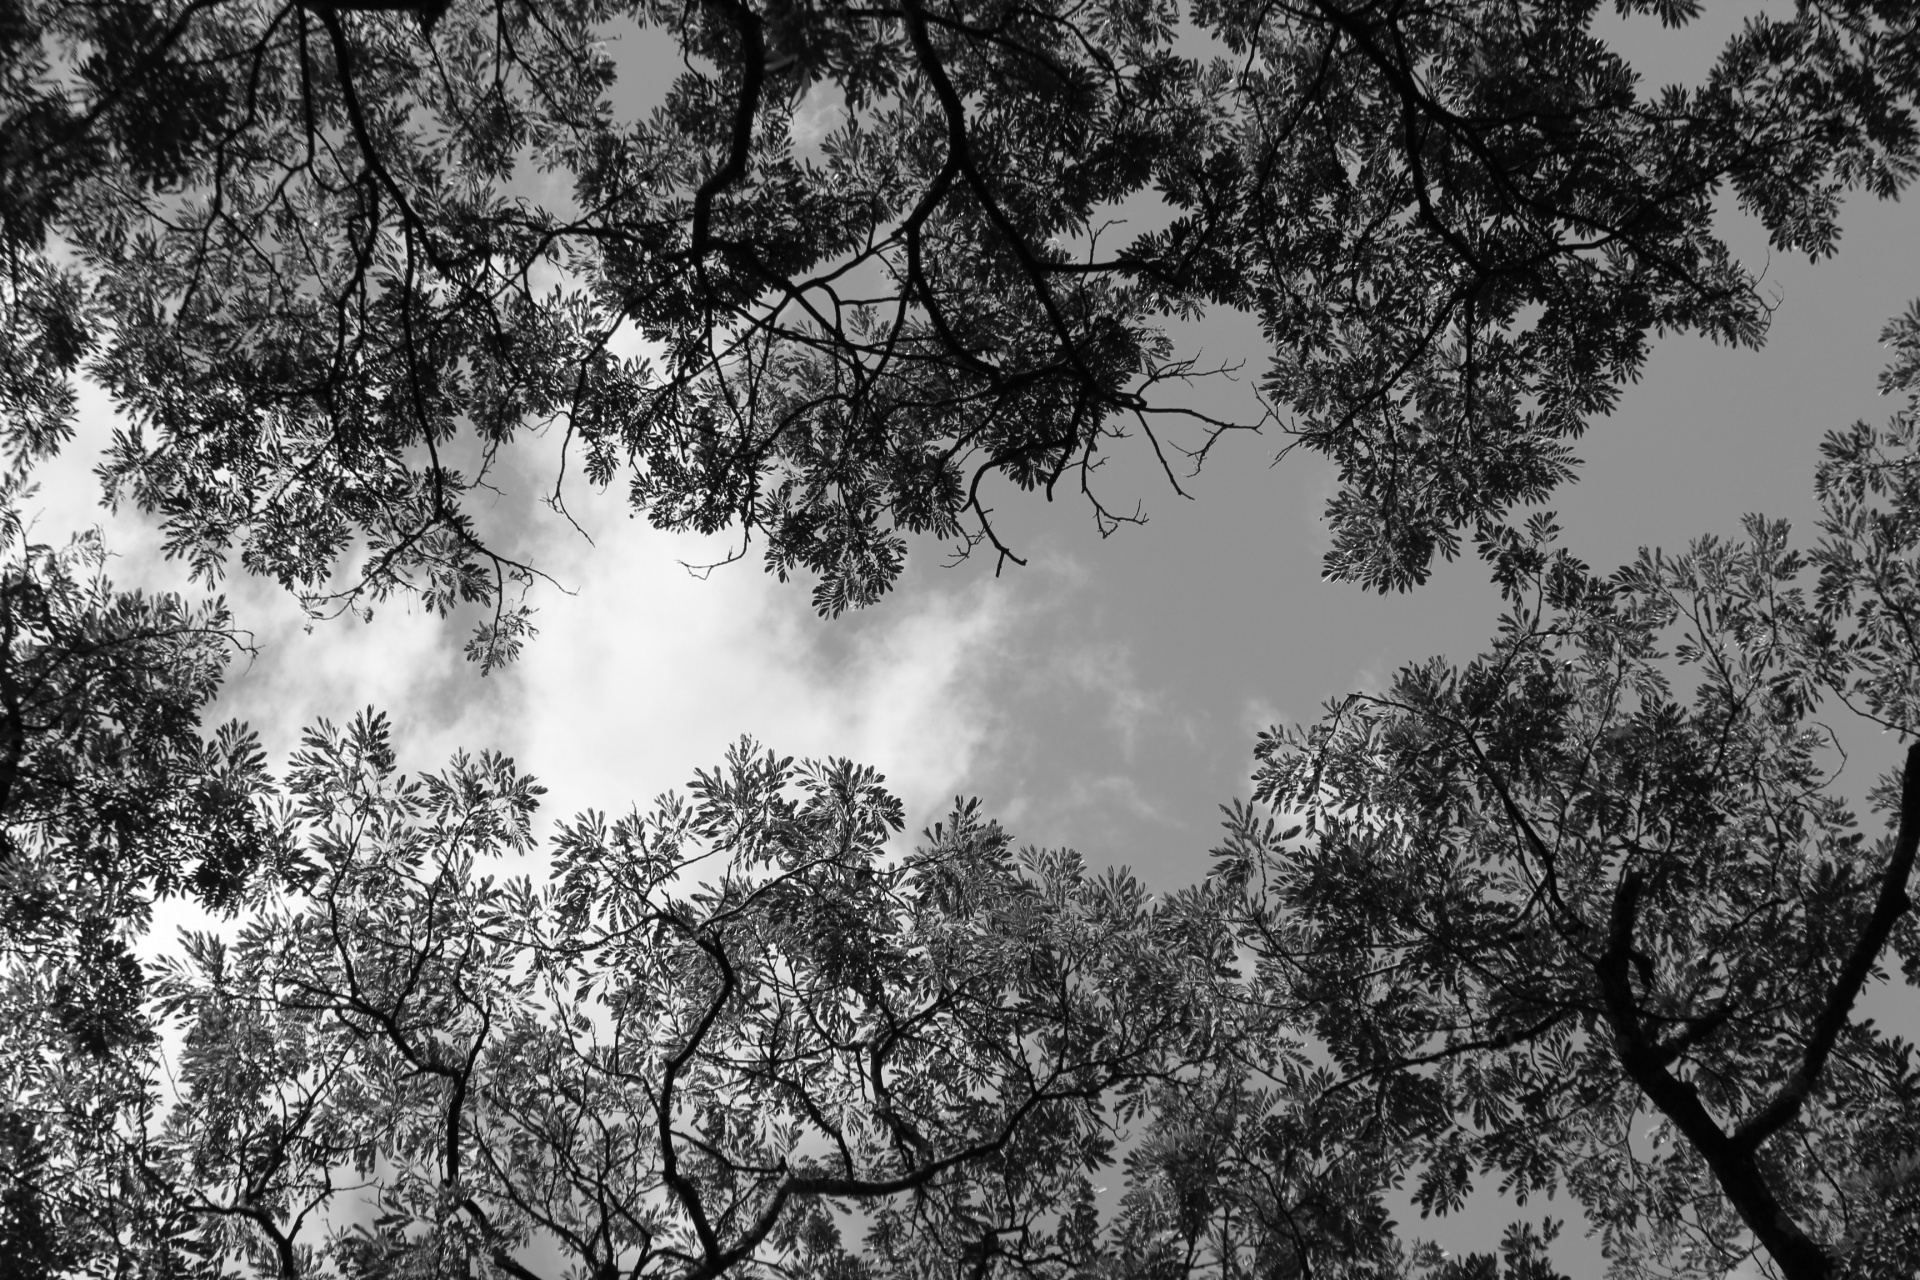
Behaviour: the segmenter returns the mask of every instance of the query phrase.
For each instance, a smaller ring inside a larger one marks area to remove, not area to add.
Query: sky
[[[1023,840],[1073,844],[1098,862],[1124,862],[1168,886],[1197,875],[1216,828],[1216,806],[1244,790],[1257,730],[1313,718],[1327,698],[1383,683],[1400,664],[1436,653],[1469,658],[1490,636],[1499,606],[1476,561],[1445,566],[1424,589],[1385,598],[1319,579],[1330,469],[1303,453],[1272,463],[1279,438],[1231,435],[1179,498],[1141,449],[1122,449],[1104,478],[1108,493],[1142,500],[1149,522],[1101,540],[1083,503],[1004,494],[998,504],[1006,532],[1032,563],[994,575],[982,559],[945,568],[940,546],[919,546],[900,590],[876,607],[829,622],[813,616],[805,584],[778,584],[750,557],[699,579],[682,565],[715,560],[726,545],[658,532],[627,515],[618,493],[573,492],[569,503],[593,544],[538,507],[522,531],[537,562],[572,594],[544,585],[534,596],[541,633],[518,664],[484,678],[459,655],[467,630],[389,603],[367,625],[350,618],[311,624],[273,587],[239,577],[222,585],[261,651],[236,665],[219,713],[249,719],[270,744],[290,745],[302,723],[376,704],[392,714],[418,768],[460,746],[504,749],[550,786],[549,813],[624,806],[679,785],[745,732],[788,754],[854,756],[886,771],[921,826],[958,792],[978,796]],[[1854,200],[1835,261],[1774,260],[1767,274],[1779,304],[1764,351],[1727,350],[1687,336],[1660,342],[1641,381],[1580,443],[1582,479],[1553,498],[1570,548],[1598,567],[1619,564],[1643,544],[1676,547],[1705,532],[1735,532],[1743,512],[1760,511],[1812,525],[1811,473],[1823,432],[1889,412],[1876,390],[1882,325],[1920,291],[1914,206]],[[100,520],[125,583],[184,582],[156,560],[157,534],[142,516],[98,512],[90,471],[111,421],[100,396],[85,392],[81,438],[42,474],[42,536]],[[1231,317],[1202,335],[1210,351],[1258,365],[1258,334]],[[1210,391],[1222,400],[1249,393],[1250,380]]]
[[[1140,440],[1118,447],[1099,479],[1110,506],[1143,504],[1148,522],[1102,539],[1084,502],[1003,491],[991,497],[1001,531],[1031,562],[996,576],[984,557],[947,568],[944,547],[918,544],[900,589],[878,606],[828,622],[813,616],[805,583],[782,585],[760,571],[757,553],[700,579],[683,567],[724,557],[728,543],[660,533],[629,517],[620,495],[570,486],[567,503],[593,542],[531,500],[550,480],[549,449],[482,516],[558,581],[535,590],[539,635],[518,664],[484,678],[459,655],[471,620],[447,624],[390,602],[367,625],[351,618],[312,624],[274,587],[239,578],[222,585],[261,651],[235,668],[219,713],[250,720],[271,746],[291,746],[302,723],[375,704],[392,714],[418,768],[460,746],[504,749],[547,783],[549,816],[647,801],[713,761],[743,733],[791,755],[848,755],[881,768],[900,792],[917,829],[960,793],[979,796],[1022,840],[1075,846],[1097,862],[1125,863],[1167,886],[1201,875],[1221,804],[1244,790],[1257,731],[1312,718],[1329,697],[1383,684],[1401,664],[1437,653],[1470,658],[1491,634],[1499,604],[1476,561],[1444,566],[1424,589],[1385,598],[1320,579],[1331,468],[1304,452],[1273,460],[1286,440],[1271,431],[1224,437],[1206,468],[1176,495]],[[1839,255],[1818,265],[1769,255],[1760,228],[1727,206],[1721,226],[1778,305],[1764,350],[1729,350],[1687,335],[1660,340],[1640,382],[1580,441],[1581,479],[1552,498],[1570,548],[1599,568],[1626,561],[1640,545],[1680,546],[1704,532],[1736,532],[1741,514],[1756,510],[1812,524],[1811,472],[1823,432],[1887,412],[1875,390],[1881,326],[1920,292],[1914,205],[1852,199]],[[124,581],[185,584],[173,566],[158,564],[156,531],[134,512],[100,513],[90,473],[113,422],[104,398],[84,387],[81,437],[43,474],[44,534],[103,520]],[[1742,9],[1723,5],[1676,38],[1645,19],[1606,18],[1649,81],[1692,78],[1704,69]],[[1242,363],[1242,374],[1197,387],[1195,406],[1251,420],[1263,345],[1247,318],[1225,314],[1182,332],[1211,362]]]
[[[806,583],[779,585],[753,556],[700,578],[683,567],[724,556],[726,545],[659,533],[627,515],[619,495],[571,489],[568,502],[593,543],[530,501],[534,474],[492,514],[563,587],[537,590],[539,635],[518,664],[484,678],[459,654],[467,630],[390,603],[372,619],[309,623],[277,588],[240,578],[223,585],[259,653],[236,664],[214,718],[246,718],[280,758],[306,723],[376,705],[394,717],[406,768],[435,768],[454,748],[500,748],[548,786],[547,818],[645,803],[714,762],[743,733],[789,755],[845,755],[878,766],[906,803],[911,830],[939,819],[955,794],[978,795],[1022,842],[1075,846],[1094,864],[1127,863],[1160,889],[1204,876],[1222,803],[1247,792],[1254,734],[1271,725],[1313,720],[1327,698],[1382,685],[1399,665],[1434,654],[1471,658],[1493,631],[1499,604],[1475,561],[1446,566],[1419,592],[1384,598],[1320,579],[1330,468],[1308,455],[1273,462],[1283,438],[1228,436],[1183,498],[1172,491],[1144,448],[1119,449],[1103,480],[1113,506],[1144,502],[1149,523],[1101,539],[1083,502],[996,494],[1003,533],[1031,562],[996,576],[985,559],[943,568],[940,548],[920,545],[899,590],[877,607],[829,623],[812,614]],[[1761,265],[1777,309],[1764,351],[1727,350],[1688,336],[1660,340],[1642,378],[1581,442],[1582,480],[1554,497],[1568,546],[1593,565],[1612,567],[1646,544],[1677,548],[1704,532],[1736,533],[1742,513],[1760,510],[1811,529],[1811,474],[1823,433],[1891,410],[1875,391],[1881,326],[1920,292],[1920,208],[1854,198],[1838,256],[1819,265],[1767,255],[1763,234],[1728,205],[1724,233],[1747,261]],[[112,425],[99,393],[84,389],[82,434],[42,475],[40,537],[101,522],[123,584],[179,583],[143,517],[99,512],[90,471]],[[1610,17],[1646,78],[1661,82],[1698,74],[1740,14],[1723,5],[1680,39]],[[1257,333],[1244,318],[1222,315],[1189,332],[1212,359],[1246,362],[1243,377],[1203,389],[1200,407],[1247,414],[1263,358]],[[1562,1264],[1597,1276],[1593,1255],[1576,1247]]]

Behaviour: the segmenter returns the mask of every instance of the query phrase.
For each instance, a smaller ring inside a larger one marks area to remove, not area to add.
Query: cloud
[[[228,596],[238,625],[252,632],[259,652],[238,655],[211,723],[235,717],[253,724],[277,764],[297,743],[300,730],[321,716],[338,721],[369,705],[388,711],[408,771],[437,769],[455,748],[504,750],[549,787],[548,818],[568,817],[584,806],[618,811],[683,784],[745,733],[792,756],[848,756],[882,769],[915,823],[933,820],[967,783],[998,714],[975,677],[1007,641],[1019,606],[988,578],[933,574],[918,578],[879,609],[829,622],[813,616],[804,584],[779,584],[752,557],[698,579],[682,566],[723,557],[720,541],[662,533],[627,515],[622,491],[569,490],[572,512],[596,539],[591,547],[562,519],[529,500],[551,477],[503,469],[499,477],[511,496],[486,515],[490,531],[565,585],[540,584],[531,597],[540,631],[517,664],[484,679],[460,652],[473,620],[434,618],[398,598],[376,607],[371,623],[351,616],[312,622],[278,586],[239,573],[210,591],[164,557],[157,522],[132,510],[105,512],[91,471],[118,420],[104,394],[83,384],[81,431],[59,457],[37,468],[38,538],[54,541],[98,523],[115,558],[108,571],[121,586]]]
[[[1299,718],[1284,711],[1272,700],[1258,695],[1242,699],[1236,730],[1249,742],[1275,727],[1286,728]]]
[[[551,810],[563,815],[585,806],[619,810],[686,783],[695,767],[713,764],[743,733],[794,756],[848,756],[881,768],[915,824],[930,820],[966,785],[997,718],[994,706],[975,692],[976,675],[1007,643],[1015,607],[991,582],[919,584],[874,612],[824,622],[812,614],[804,586],[777,583],[750,558],[697,578],[680,563],[712,562],[726,549],[696,536],[664,534],[624,515],[617,494],[588,495],[576,513],[596,539],[550,546],[542,558],[574,593],[543,592],[537,622],[543,632],[505,677],[513,686],[526,762],[553,791]]]
[[[254,726],[275,763],[296,746],[302,729],[322,716],[338,721],[371,704],[392,715],[408,769],[436,768],[456,745],[487,746],[504,721],[500,687],[484,685],[460,654],[465,628],[422,613],[398,598],[377,608],[371,623],[352,617],[314,622],[280,586],[238,571],[216,584],[191,581],[185,563],[167,558],[159,522],[127,503],[116,512],[102,507],[100,485],[93,471],[121,420],[105,393],[92,383],[80,382],[77,433],[59,455],[34,467],[33,479],[39,490],[25,505],[36,540],[58,543],[77,532],[99,526],[110,557],[105,572],[119,589],[178,593],[190,599],[225,596],[237,627],[251,636],[254,654],[236,651],[222,694],[205,718],[209,726],[234,718]]]
[[[1066,649],[1055,659],[1054,666],[1067,682],[1093,697],[1102,706],[1101,718],[1116,735],[1123,755],[1130,760],[1136,753],[1142,733],[1150,719],[1164,715],[1162,699],[1139,682],[1130,646],[1118,641],[1104,640],[1078,644]]]

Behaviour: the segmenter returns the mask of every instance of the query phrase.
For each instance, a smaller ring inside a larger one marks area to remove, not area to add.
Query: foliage
[[[144,1212],[115,1186],[122,1121],[145,1106],[143,1067],[152,1042],[145,976],[132,948],[148,929],[154,898],[186,898],[214,911],[233,909],[276,854],[271,827],[256,802],[266,779],[253,737],[229,725],[208,742],[199,737],[201,712],[215,692],[232,638],[223,606],[190,607],[177,597],[116,592],[100,573],[104,555],[96,535],[56,548],[32,541],[17,512],[25,495],[11,483],[0,492],[0,918],[0,1250],[15,1276],[51,1275]]]
[[[1771,521],[1600,577],[1513,512],[1573,475],[1572,441],[1643,365],[1649,335],[1684,329],[1756,344],[1767,310],[1710,225],[1723,186],[1790,252],[1830,253],[1843,193],[1899,194],[1919,165],[1920,11],[1896,0],[1812,0],[1746,23],[1702,84],[1644,92],[1580,0],[1195,5],[911,0],[878,9],[792,2],[0,0],[0,635],[0,887],[6,981],[0,1039],[0,1262],[19,1275],[476,1275],[921,1277],[1553,1277],[1551,1217],[1460,1259],[1403,1237],[1388,1205],[1408,1182],[1423,1213],[1454,1211],[1488,1177],[1517,1205],[1568,1192],[1623,1275],[1908,1276],[1920,1257],[1920,1082],[1910,1045],[1858,1012],[1889,951],[1920,978],[1920,934],[1905,891],[1920,839],[1920,747],[1868,799],[1892,833],[1871,839],[1840,787],[1832,707],[1904,736],[1919,730],[1920,484],[1915,410],[1829,438],[1819,477],[1823,542],[1804,553]],[[1172,335],[1211,307],[1253,313],[1273,350],[1260,388],[1295,439],[1338,465],[1329,571],[1384,590],[1414,585],[1471,530],[1510,605],[1490,652],[1462,667],[1436,659],[1261,744],[1254,802],[1235,807],[1213,877],[1155,903],[1128,874],[1091,875],[1072,853],[1021,852],[969,803],[899,854],[900,807],[871,769],[738,750],[680,800],[562,826],[547,876],[530,872],[537,785],[496,754],[408,778],[379,716],[315,728],[280,784],[243,728],[198,733],[233,637],[224,608],[113,591],[96,540],[34,545],[16,515],[29,472],[70,436],[81,376],[107,388],[126,420],[101,471],[108,492],[163,516],[171,549],[212,579],[232,555],[327,611],[412,591],[434,609],[489,608],[469,651],[487,667],[518,651],[536,569],[479,524],[475,502],[543,435],[558,509],[570,465],[664,527],[761,538],[772,571],[814,575],[823,614],[878,599],[919,535],[1018,559],[993,526],[991,486],[1085,492],[1104,531],[1125,520],[1091,483],[1110,446],[1137,430],[1173,480],[1233,425],[1182,397],[1203,369]],[[232,917],[144,970],[133,951],[168,896]],[[685,68],[643,115],[617,36],[672,44]],[[1920,310],[1890,327],[1889,393],[1920,395]],[[1627,2],[1676,26],[1694,16],[1686,0]]]
[[[543,873],[523,875],[540,788],[501,756],[459,756],[438,776],[401,775],[384,718],[314,729],[278,785],[240,730],[203,745],[192,730],[218,673],[225,621],[80,582],[98,547],[22,553],[5,687],[27,707],[8,805],[10,908],[49,907],[46,927],[10,935],[6,1060],[21,1101],[3,1115],[5,1258],[27,1276],[115,1269],[158,1275],[637,1275],[1209,1280],[1291,1277],[1559,1280],[1549,1252],[1563,1221],[1514,1221],[1493,1250],[1449,1258],[1393,1221],[1392,1199],[1408,1183],[1422,1212],[1456,1212],[1483,1178],[1516,1208],[1568,1193],[1622,1275],[1723,1276],[1752,1261],[1790,1277],[1902,1277],[1920,1257],[1920,1081],[1911,1046],[1857,1008],[1890,952],[1920,977],[1920,935],[1905,890],[1920,841],[1920,747],[1869,797],[1898,835],[1872,839],[1840,791],[1827,705],[1911,733],[1920,588],[1920,458],[1912,400],[1889,424],[1831,435],[1819,475],[1823,542],[1802,554],[1777,521],[1599,576],[1559,548],[1545,517],[1485,547],[1511,606],[1489,654],[1407,667],[1388,691],[1340,700],[1320,725],[1262,739],[1254,803],[1236,805],[1212,876],[1155,902],[1125,873],[1090,876],[1074,854],[1022,852],[969,802],[899,855],[900,806],[870,768],[793,763],[743,743],[720,768],[616,823],[591,813],[559,828]],[[241,919],[183,940],[144,977],[129,956],[153,893],[186,892]],[[1889,392],[1915,396],[1920,312],[1890,326]],[[123,981],[85,984],[89,939],[107,938]],[[31,876],[67,875],[63,893],[31,895]]]
[[[1104,530],[1132,517],[1093,489],[1094,470],[1121,434],[1145,435],[1176,486],[1180,450],[1197,461],[1229,422],[1182,392],[1203,370],[1169,327],[1214,306],[1256,315],[1274,350],[1263,391],[1301,443],[1338,462],[1330,571],[1382,589],[1412,585],[1474,529],[1570,477],[1570,443],[1643,365],[1648,334],[1684,329],[1758,343],[1766,308],[1710,227],[1714,193],[1728,183],[1784,251],[1830,253],[1845,191],[1895,195],[1914,174],[1920,47],[1912,6],[1892,0],[1811,4],[1748,22],[1701,86],[1647,90],[1593,30],[1593,0],[1260,4],[967,0],[874,7],[733,0],[292,4],[274,0],[6,0],[0,16],[1,391],[12,453],[44,455],[67,434],[76,369],[109,388],[131,420],[103,473],[110,490],[164,516],[175,548],[210,575],[232,554],[326,609],[414,590],[435,609],[490,605],[472,650],[486,664],[510,658],[530,629],[517,595],[535,571],[481,529],[471,502],[516,439],[546,433],[555,506],[571,465],[598,486],[620,481],[655,525],[762,537],[770,569],[814,575],[823,613],[871,602],[892,583],[915,534],[1018,558],[991,523],[992,487],[1084,490]],[[676,48],[685,68],[646,110],[651,86],[634,41]],[[1680,26],[1694,4],[1624,3]]]
[[[1342,699],[1319,725],[1262,739],[1255,798],[1299,823],[1284,831],[1257,807],[1235,807],[1218,874],[1242,896],[1245,943],[1260,957],[1260,985],[1331,1058],[1337,1082],[1296,1095],[1306,1110],[1367,1100],[1350,1140],[1395,1152],[1424,1212],[1456,1210],[1480,1176],[1517,1201],[1568,1191],[1599,1231],[1618,1275],[1725,1275],[1757,1249],[1786,1277],[1907,1275],[1920,1257],[1920,1188],[1911,1154],[1920,1140],[1920,1075],[1912,1043],[1855,1009],[1890,944],[1910,984],[1920,971],[1920,943],[1906,890],[1920,835],[1920,746],[1873,790],[1872,807],[1889,815],[1886,836],[1862,829],[1838,785],[1841,738],[1815,715],[1829,699],[1909,736],[1918,659],[1909,626],[1920,600],[1915,436],[1920,313],[1911,313],[1885,335],[1899,353],[1886,387],[1909,398],[1889,426],[1830,435],[1819,477],[1825,540],[1810,554],[1792,550],[1786,525],[1750,517],[1744,540],[1701,539],[1682,557],[1650,553],[1606,579],[1554,548],[1546,519],[1489,547],[1511,605],[1492,650],[1461,668],[1439,660],[1405,668],[1385,693]]]
[[[441,775],[399,776],[383,718],[311,732],[289,776],[314,873],[226,942],[193,935],[156,989],[159,1010],[181,1026],[180,1093],[147,1170],[165,1200],[199,1224],[180,1250],[281,1275],[540,1274],[544,1257],[585,1276],[957,1275],[1031,1264],[1047,1275],[1090,1250],[1091,1171],[1110,1159],[1118,1123],[1139,1112],[1143,1088],[1204,1055],[1225,933],[1172,937],[1128,876],[1089,877],[1072,854],[1011,854],[1006,836],[965,804],[904,858],[883,855],[901,812],[874,772],[842,762],[796,765],[743,743],[690,791],[612,824],[592,813],[560,830],[545,883],[490,874],[485,865],[532,849],[529,820],[541,789],[498,756],[458,757]],[[864,1250],[843,1240],[861,1225]]]

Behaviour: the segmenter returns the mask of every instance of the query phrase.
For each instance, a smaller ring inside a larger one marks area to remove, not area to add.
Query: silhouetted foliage
[[[16,513],[22,494],[8,484],[0,505],[0,984],[0,1259],[21,1275],[58,1275],[119,1229],[120,1109],[137,1104],[153,1048],[147,978],[132,949],[149,928],[155,898],[187,898],[215,912],[235,910],[263,867],[270,872],[278,855],[258,804],[267,779],[252,736],[230,725],[208,743],[200,737],[200,716],[217,689],[232,637],[224,608],[115,591],[100,574],[104,556],[96,536],[58,548],[31,542]]]
[[[1748,22],[1698,87],[1647,87],[1592,29],[1595,3],[1235,4],[912,2],[872,9],[743,0],[292,4],[269,0],[151,4],[8,0],[0,18],[0,234],[7,256],[1,359],[11,451],[43,455],[68,432],[76,369],[111,389],[130,421],[104,470],[110,488],[164,517],[175,547],[209,574],[231,553],[325,608],[412,590],[437,609],[490,603],[473,652],[489,664],[511,656],[528,628],[517,594],[534,570],[483,536],[470,501],[513,440],[544,434],[556,506],[568,475],[627,485],[633,505],[659,526],[760,537],[771,570],[814,575],[823,613],[873,601],[897,576],[913,534],[1012,555],[990,520],[994,489],[1083,489],[1104,529],[1133,516],[1090,486],[1095,466],[1121,434],[1148,436],[1172,480],[1228,426],[1183,393],[1200,369],[1168,324],[1224,306],[1257,316],[1273,348],[1261,388],[1295,439],[1339,463],[1329,571],[1384,590],[1421,581],[1436,558],[1572,475],[1571,442],[1643,365],[1649,334],[1681,330],[1757,344],[1767,308],[1711,228],[1714,192],[1729,185],[1784,252],[1830,253],[1845,191],[1895,195],[1915,172],[1920,45],[1913,6],[1892,0],[1811,4]],[[648,42],[683,58],[670,85],[636,63]],[[1623,3],[1679,26],[1694,5]],[[1223,56],[1194,56],[1181,24]]]
[[[362,716],[346,729],[316,728],[288,779],[313,876],[251,917],[233,942],[193,934],[156,985],[157,1011],[183,1027],[175,1107],[145,1147],[149,1193],[196,1223],[191,1249],[277,1275],[543,1274],[538,1257],[589,1276],[978,1274],[1031,1258],[1046,1267],[1088,1251],[1089,1173],[1111,1159],[1118,1122],[1140,1112],[1142,1088],[1204,1058],[1226,930],[1197,945],[1169,935],[1130,876],[1090,877],[1072,854],[1012,853],[1000,830],[963,804],[905,857],[881,857],[901,812],[874,772],[845,763],[795,765],[744,743],[682,798],[612,823],[591,813],[558,832],[549,875],[496,878],[487,864],[531,850],[529,818],[540,790],[501,757],[458,758],[439,776],[398,775],[384,720]],[[865,1248],[848,1249],[842,1232],[863,1226]]]
[[[1440,660],[1405,668],[1386,692],[1345,698],[1317,726],[1262,738],[1255,799],[1300,823],[1285,830],[1254,807],[1236,806],[1218,874],[1240,894],[1245,945],[1260,957],[1260,988],[1333,1058],[1332,1083],[1300,1093],[1298,1106],[1355,1112],[1348,1142],[1388,1153],[1426,1211],[1459,1208],[1476,1178],[1494,1176],[1515,1200],[1567,1191],[1602,1235],[1619,1275],[1729,1274],[1755,1249],[1785,1277],[1909,1275],[1920,1259],[1920,1073],[1911,1039],[1858,1014],[1856,1002],[1892,950],[1910,987],[1920,972],[1920,939],[1907,890],[1920,837],[1920,745],[1872,791],[1888,833],[1864,831],[1837,785],[1838,743],[1819,713],[1845,710],[1912,737],[1920,669],[1911,626],[1920,608],[1920,309],[1887,329],[1897,355],[1884,387],[1908,400],[1889,425],[1829,435],[1819,473],[1823,541],[1810,553],[1793,550],[1786,524],[1750,517],[1743,540],[1702,539],[1680,557],[1651,552],[1607,578],[1552,546],[1546,520],[1489,548],[1511,606],[1493,650],[1461,668]]]
[[[671,1276],[1553,1279],[1551,1217],[1453,1259],[1394,1222],[1393,1196],[1449,1213],[1487,1178],[1516,1206],[1567,1192],[1624,1276],[1909,1277],[1920,1265],[1920,1087],[1910,1044],[1857,1013],[1889,950],[1920,978],[1920,934],[1906,892],[1920,836],[1920,748],[1867,799],[1892,830],[1871,840],[1836,782],[1830,710],[1913,735],[1920,608],[1920,310],[1889,328],[1901,414],[1830,437],[1818,477],[1824,541],[1806,552],[1774,521],[1600,576],[1555,543],[1551,518],[1511,519],[1572,475],[1571,443],[1670,330],[1758,343],[1767,311],[1710,226],[1725,186],[1787,252],[1830,253],[1845,192],[1899,193],[1919,164],[1920,12],[1908,3],[1837,0],[1747,22],[1703,84],[1645,93],[1578,3],[1029,6],[982,0],[869,9],[777,3],[0,3],[0,636],[0,1009],[0,1264],[21,1276]],[[919,534],[1006,556],[985,486],[1084,491],[1104,529],[1124,520],[1090,484],[1112,441],[1143,434],[1173,479],[1234,423],[1195,412],[1175,322],[1228,306],[1256,315],[1273,350],[1261,387],[1295,439],[1339,464],[1329,571],[1382,590],[1412,586],[1471,534],[1510,606],[1490,652],[1463,666],[1435,659],[1260,744],[1254,801],[1235,806],[1213,876],[1162,899],[1067,852],[1022,852],[966,801],[906,852],[900,807],[871,769],[739,751],[648,811],[566,824],[534,868],[535,783],[496,754],[407,777],[380,716],[313,728],[281,781],[241,726],[200,735],[233,635],[224,608],[114,591],[96,538],[38,546],[18,517],[30,471],[72,432],[78,377],[107,388],[124,417],[101,478],[166,523],[170,549],[213,578],[231,555],[326,611],[410,591],[436,610],[490,607],[469,652],[491,666],[527,636],[533,567],[492,542],[474,508],[517,440],[544,437],[559,509],[569,467],[666,527],[759,537],[774,572],[811,574],[828,615],[881,596]],[[672,45],[685,67],[642,119],[620,34]],[[162,897],[215,917],[151,964],[136,956]]]

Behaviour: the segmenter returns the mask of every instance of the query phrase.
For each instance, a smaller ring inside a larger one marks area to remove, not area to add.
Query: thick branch
[[[505,1240],[490,1218],[472,1197],[464,1197],[459,1203],[480,1228],[495,1265],[517,1280],[545,1280],[541,1276],[529,1269],[514,1256]]]
[[[715,6],[727,12],[739,34],[741,54],[741,83],[733,118],[729,152],[726,163],[712,173],[695,193],[689,253],[696,264],[704,258],[709,242],[709,226],[714,198],[722,191],[744,177],[750,154],[753,124],[757,114],[766,68],[762,20],[741,0],[714,0]]]
[[[916,0],[907,0],[903,9],[907,30],[918,58],[946,118],[950,162],[958,166],[992,225],[999,231],[1022,268],[1068,359],[1075,365],[1082,381],[1098,395],[1098,384],[1084,360],[1046,278],[1046,268],[998,200],[975,160],[969,138],[964,104],[938,56],[927,29],[927,14]]]
[[[1624,875],[1613,900],[1607,948],[1594,965],[1620,1065],[1656,1107],[1675,1125],[1707,1163],[1724,1194],[1788,1280],[1827,1280],[1834,1268],[1825,1251],[1798,1226],[1784,1208],[1757,1163],[1753,1149],[1730,1138],[1703,1105],[1694,1086],[1669,1073],[1662,1048],[1645,1033],[1631,988],[1631,952],[1635,917],[1644,882],[1637,872]]]
[[[1893,927],[1911,905],[1906,889],[1920,841],[1920,740],[1909,748],[1904,773],[1899,826],[1893,851],[1873,911],[1848,956],[1809,1037],[1800,1066],[1773,1098],[1733,1134],[1733,1143],[1750,1152],[1794,1118],[1819,1082],[1830,1053],[1874,964],[1889,938]]]
[[[680,1050],[667,1061],[662,1071],[657,1108],[663,1179],[688,1212],[706,1260],[706,1271],[715,1276],[727,1268],[718,1262],[725,1254],[695,1184],[679,1170],[678,1154],[673,1132],[673,1097],[679,1074],[696,1053],[737,989],[737,976],[721,942],[695,933],[694,940],[720,968],[722,983]]]

